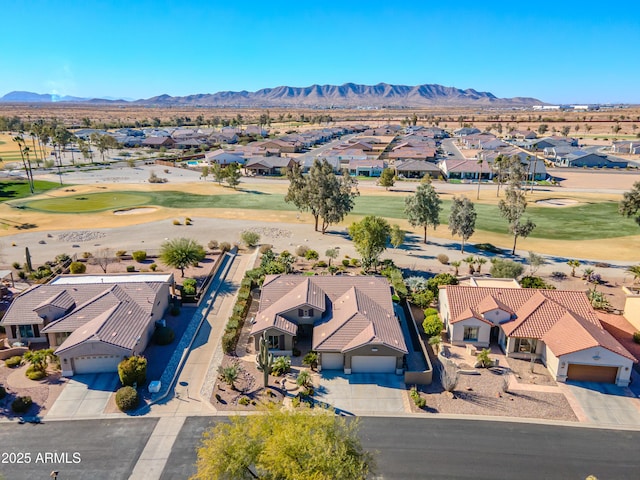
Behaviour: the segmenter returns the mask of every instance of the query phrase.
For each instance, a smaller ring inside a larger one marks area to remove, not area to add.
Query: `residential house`
[[[72,133],[78,138],[86,141],[89,140],[92,134],[104,135],[108,133],[106,130],[86,128],[82,129],[76,130]]]
[[[611,150],[613,153],[624,154],[640,154],[640,141],[617,141],[612,144]]]
[[[297,153],[301,151],[302,147],[301,143],[295,142],[291,142],[285,141],[278,139],[268,140],[258,142],[254,142],[254,145],[262,147],[266,149],[273,149],[277,150],[282,153]]]
[[[540,139],[526,140],[522,145],[524,149],[535,151],[542,151],[548,147],[576,146],[579,144],[575,138],[566,137],[550,136],[552,137],[545,137]]]
[[[236,132],[233,131],[229,132],[216,132],[209,135],[208,139],[210,143],[227,144],[235,144],[238,142],[239,138]]]
[[[400,325],[394,313],[391,288],[386,278],[374,276],[320,276],[308,277],[300,275],[268,275],[262,286],[260,305],[251,332],[257,349],[262,334],[266,336],[270,351],[277,355],[291,355],[296,342],[311,341],[311,348],[319,354],[319,370],[340,370],[347,374],[356,373],[402,373],[404,357],[408,352]]]
[[[244,132],[247,135],[253,135],[257,136],[266,137],[269,135],[269,131],[263,127],[262,126],[254,125],[247,125]]]
[[[406,178],[422,178],[426,175],[428,175],[432,178],[439,178],[442,174],[440,168],[434,163],[422,160],[406,160],[404,161],[399,161],[395,162],[394,167],[396,175]]]
[[[142,143],[142,147],[158,148],[158,149],[163,147],[168,148],[173,148],[175,144],[175,140],[173,138],[166,136],[167,137],[149,137],[145,139]]]
[[[630,381],[631,370],[636,358],[610,335],[604,328],[584,292],[554,290],[467,286],[455,285],[441,288],[439,294],[440,313],[450,340],[453,344],[486,347],[496,342],[509,357],[541,360],[556,380],[563,382],[568,380],[613,383],[626,387]]]
[[[301,158],[300,166],[303,173],[307,173],[309,171],[315,160],[323,161],[327,161],[332,167],[334,172],[337,173],[341,172],[344,167],[349,164],[347,160],[343,165],[341,157],[331,156],[322,156],[322,157],[310,158],[306,156]],[[366,156],[361,159],[366,160]]]
[[[350,160],[348,164],[348,170],[350,175],[355,176],[375,177],[379,177],[386,166],[386,163],[381,160]]]
[[[247,160],[244,167],[246,171],[252,172],[255,175],[284,175],[287,171],[292,169],[296,162],[293,158],[285,157],[252,157]]]
[[[464,127],[453,131],[453,133],[455,137],[463,137],[465,136],[477,134],[481,132],[479,129],[471,127]]]
[[[530,130],[512,130],[506,134],[506,138],[510,139],[525,140],[532,140],[537,138],[537,134]]]
[[[480,178],[483,180],[489,180],[493,179],[494,173],[493,167],[483,160],[467,159],[444,159],[439,165],[445,179],[450,180],[454,179],[459,180],[477,180]]]
[[[396,147],[389,153],[388,158],[395,160],[413,160],[434,161],[436,157],[436,149],[428,147],[418,148],[420,147]]]
[[[175,148],[186,150],[189,149],[197,149],[208,146],[207,143],[203,140],[193,137],[180,137],[176,139]]]
[[[239,165],[244,165],[247,158],[242,151],[225,150],[219,149],[218,150],[206,152],[205,155],[205,161],[211,164],[218,164],[224,166],[235,163]]]
[[[605,155],[590,153],[578,150],[575,150],[569,153],[556,156],[555,163],[557,166],[568,167],[585,167],[592,168],[596,167],[601,168],[627,168],[628,162],[621,159],[611,160]]]
[[[15,298],[0,323],[4,327],[11,342],[46,342],[59,357],[63,376],[85,373],[116,372],[118,363],[124,358],[143,352],[151,339],[157,322],[161,320],[168,306],[174,283],[172,274],[126,274],[122,275],[63,275],[56,278],[52,283],[33,286]]]

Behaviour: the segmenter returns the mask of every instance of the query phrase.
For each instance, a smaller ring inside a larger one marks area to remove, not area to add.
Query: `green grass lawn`
[[[144,193],[123,191],[115,193],[100,193],[30,201],[23,204],[28,208],[40,211],[55,213],[86,213],[148,205],[154,205],[172,208],[214,208],[260,210],[295,211],[294,205],[285,203],[283,195],[249,191],[226,195],[200,195],[174,191]],[[633,220],[621,217],[617,212],[617,202],[599,202],[570,207],[556,208],[529,206],[527,213],[537,226],[530,237],[537,238],[563,240],[584,240],[619,237],[639,234],[640,230]],[[404,219],[404,197],[363,196],[356,199],[353,215],[379,215],[391,219]],[[496,205],[475,204],[478,215],[476,229],[496,233],[508,234],[506,221],[500,216]],[[447,224],[451,201],[443,201],[441,224]]]
[[[24,198],[30,196],[30,191],[27,181],[7,180],[2,180],[0,183],[0,202]],[[55,189],[60,187],[59,183],[37,180],[34,183],[35,193],[43,193],[49,190]]]

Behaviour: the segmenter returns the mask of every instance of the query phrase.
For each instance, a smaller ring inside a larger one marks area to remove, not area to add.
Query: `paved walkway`
[[[97,374],[76,375],[69,379],[67,384],[45,416],[47,420],[70,418],[94,418],[102,415],[104,410],[107,405],[112,394],[115,390],[119,380],[116,373],[101,373]]]
[[[224,332],[224,328],[234,306],[237,291],[246,270],[252,267],[256,253],[237,256],[230,268],[205,320],[197,335],[192,348],[180,373],[175,386],[175,394],[167,398],[167,400],[151,406],[149,416],[173,416],[206,415],[215,414],[216,410],[209,401],[217,371],[222,359],[221,339]]]
[[[128,480],[151,480],[160,479],[177,437],[187,417],[169,417],[161,418],[158,422],[138,460]]]

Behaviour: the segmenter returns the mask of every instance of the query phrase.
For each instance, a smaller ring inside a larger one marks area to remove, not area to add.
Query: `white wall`
[[[479,347],[485,347],[489,346],[490,340],[490,333],[491,327],[486,323],[474,318],[464,320],[451,325],[450,339],[452,344],[457,345],[473,344]],[[476,327],[479,327],[478,337],[478,341],[464,341],[464,326]]]
[[[503,311],[499,309],[494,309],[484,313],[484,319],[489,321],[493,323],[494,325],[498,325],[511,319],[510,313]]]
[[[555,357],[548,347],[546,350],[547,366],[551,372],[555,373],[557,381],[566,381],[569,364],[573,363],[597,366],[606,366],[621,367],[619,370],[616,384],[620,386],[628,386],[630,379],[633,362],[626,358],[612,352],[601,347],[594,347],[585,350],[561,356],[559,359]],[[598,356],[598,359],[594,359],[593,356]]]

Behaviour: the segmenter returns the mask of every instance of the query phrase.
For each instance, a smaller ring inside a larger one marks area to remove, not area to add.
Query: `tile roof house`
[[[174,139],[170,137],[163,137],[160,136],[156,137],[148,137],[142,142],[142,146],[145,147],[159,148],[164,147],[172,148],[176,143]]]
[[[155,328],[155,322],[161,319],[168,306],[173,280],[173,274],[155,274],[129,275],[62,275],[50,284],[36,285],[17,296],[0,322],[5,328],[10,341],[33,342],[47,342],[59,357],[63,376],[86,373],[113,372],[123,358],[143,352],[150,340]]]
[[[291,170],[296,163],[295,159],[288,157],[266,157],[256,157],[248,158],[244,167],[247,171],[251,171],[256,175],[285,175],[287,170]]]
[[[399,323],[394,313],[390,286],[386,278],[369,276],[354,277],[348,276],[307,277],[300,275],[268,275],[263,283],[260,304],[251,332],[257,347],[261,336],[266,335],[270,349],[274,354],[291,355],[296,340],[312,339],[312,349],[319,353],[321,370],[342,370],[346,373],[402,373],[403,358],[408,352]]]
[[[401,175],[405,178],[422,178],[427,174],[432,178],[439,178],[442,174],[440,168],[434,163],[422,160],[408,160],[404,161],[395,161],[394,168],[397,175]]]
[[[486,161],[482,160],[480,164],[478,160],[472,159],[444,159],[439,165],[443,174],[446,179],[476,180],[480,177],[484,180],[491,180],[494,175],[494,170]]]
[[[628,386],[635,357],[604,329],[596,312],[591,306],[584,292],[553,290],[467,286],[445,286],[439,293],[440,313],[451,342],[457,345],[467,344],[485,347],[496,341],[509,357],[528,359],[533,357],[541,360],[557,381],[576,380],[604,382]]]

